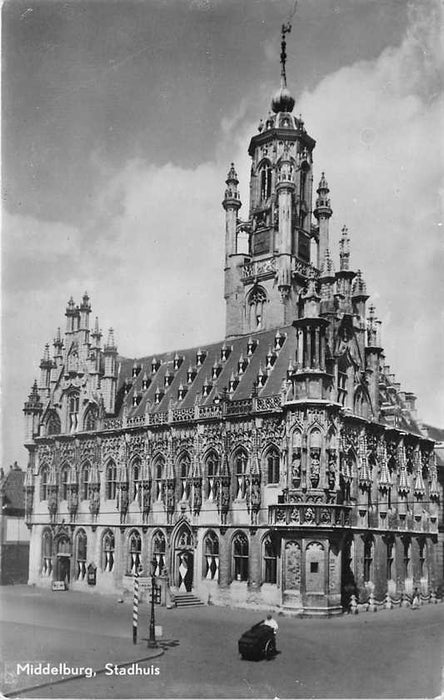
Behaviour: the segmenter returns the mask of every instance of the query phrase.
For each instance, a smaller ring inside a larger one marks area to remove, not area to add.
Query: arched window
[[[250,330],[261,330],[264,326],[264,321],[265,307],[267,300],[266,292],[260,287],[254,287],[250,293],[248,300],[247,312],[248,312]]]
[[[241,448],[235,453],[233,461],[234,465],[234,474],[235,478],[234,485],[234,499],[244,499],[246,494],[247,478],[247,472],[248,456],[245,450]]]
[[[85,415],[84,422],[84,431],[92,431],[96,430],[97,426],[98,411],[97,406],[91,405],[88,409]]]
[[[232,547],[233,555],[233,579],[240,581],[244,581],[248,580],[248,564],[249,550],[248,539],[244,533],[237,533],[234,538]]]
[[[61,500],[67,500],[68,494],[68,489],[69,469],[66,465],[62,467],[61,473],[60,494]]]
[[[155,499],[158,503],[162,501],[164,483],[165,473],[165,460],[162,456],[158,456],[155,461],[154,466],[155,492]]]
[[[277,580],[277,559],[276,548],[269,534],[263,539],[263,579],[265,583],[275,584]]]
[[[208,455],[205,462],[206,488],[206,498],[210,501],[217,501],[218,484],[217,479],[219,463],[219,457],[213,449]]]
[[[111,500],[116,499],[117,487],[117,469],[115,464],[113,460],[109,460],[106,470],[106,499]]]
[[[128,571],[130,575],[135,574],[139,571],[141,560],[141,556],[142,544],[140,535],[137,531],[133,531],[130,535],[129,542],[129,552]]]
[[[76,537],[76,546],[75,550],[76,554],[76,576],[77,580],[83,581],[86,577],[87,544],[87,536],[84,530],[79,530]]]
[[[69,432],[75,432],[78,428],[79,399],[79,393],[75,392],[76,393],[71,393],[68,397],[68,403],[69,425]]]
[[[263,165],[260,171],[260,195],[262,200],[266,200],[271,196],[272,186],[272,169],[268,163]]]
[[[48,417],[46,424],[46,435],[61,434],[61,423],[60,419],[58,415],[55,411],[51,411]]]
[[[204,559],[203,576],[208,580],[218,580],[219,564],[219,540],[217,536],[213,531],[209,531],[205,536],[203,545],[204,553]]]
[[[372,578],[373,550],[374,543],[372,537],[366,537],[364,541],[364,572],[363,570],[364,578],[364,582],[369,582]]]
[[[153,538],[153,557],[156,563],[155,570],[155,576],[161,575],[165,566],[166,541],[164,535],[161,531],[157,531]]]
[[[44,530],[42,534],[42,575],[49,577],[52,571],[52,533],[48,530]]]
[[[133,501],[139,501],[140,496],[141,468],[141,462],[139,458],[137,458],[132,462],[131,475],[131,496]]]
[[[180,500],[185,501],[189,500],[191,491],[191,462],[190,457],[188,453],[184,452],[180,457],[178,467],[179,471],[180,485]]]
[[[280,473],[280,465],[279,452],[276,447],[273,446],[268,450],[266,455],[267,483],[270,484],[274,484],[279,483]]]
[[[90,467],[89,463],[85,463],[82,468],[81,472],[80,495],[80,500],[87,500],[88,498],[89,481],[90,475]]]
[[[48,466],[44,465],[40,471],[40,500],[43,501],[47,500],[48,496],[48,488],[49,470]]]
[[[114,535],[111,530],[107,530],[103,535],[102,544],[102,567],[105,572],[111,572],[114,566],[115,548],[115,542]]]

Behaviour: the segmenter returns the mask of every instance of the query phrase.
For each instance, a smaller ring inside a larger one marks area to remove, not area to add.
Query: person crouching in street
[[[276,640],[278,628],[278,624],[271,614],[268,614],[266,618],[263,623],[263,625],[271,627],[273,631],[274,635],[274,651],[277,652],[276,645]]]

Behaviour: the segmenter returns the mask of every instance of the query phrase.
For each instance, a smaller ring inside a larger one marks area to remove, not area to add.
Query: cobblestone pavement
[[[426,605],[418,610],[402,609],[328,619],[295,619],[279,616],[278,646],[282,652],[270,661],[250,662],[241,660],[237,651],[237,639],[247,628],[262,618],[264,613],[249,610],[212,607],[177,609],[156,609],[156,623],[163,626],[161,657],[149,658],[154,652],[147,648],[148,608],[144,603],[140,609],[142,641],[132,644],[130,603],[119,604],[117,596],[72,592],[55,592],[24,586],[1,588],[2,689],[4,693],[27,688],[19,697],[78,698],[157,698],[200,697],[276,698],[437,698],[443,691],[444,605]],[[17,671],[17,665],[40,661],[98,670],[110,665],[106,671],[89,678],[74,678],[67,682],[48,684],[55,678]],[[145,669],[146,676],[121,670],[121,665],[139,659],[132,672]]]

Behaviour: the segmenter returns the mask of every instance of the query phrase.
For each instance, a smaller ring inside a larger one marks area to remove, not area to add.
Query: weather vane
[[[294,6],[292,12],[291,12],[287,21],[282,24],[281,33],[281,53],[280,57],[281,63],[281,75],[283,84],[286,88],[286,68],[285,66],[287,57],[286,50],[286,40],[285,35],[291,32],[292,26],[291,21],[294,16],[296,12],[297,6],[297,0],[295,0]]]

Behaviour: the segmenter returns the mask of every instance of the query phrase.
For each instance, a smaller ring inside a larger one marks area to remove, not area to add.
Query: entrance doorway
[[[185,592],[191,592],[193,585],[194,551],[192,541],[192,534],[188,527],[183,527],[178,534],[176,541],[175,552],[175,583],[179,590]]]
[[[66,535],[61,535],[56,541],[56,559],[55,580],[62,581],[67,585],[69,584],[70,580],[71,556],[71,543],[69,539]]]

